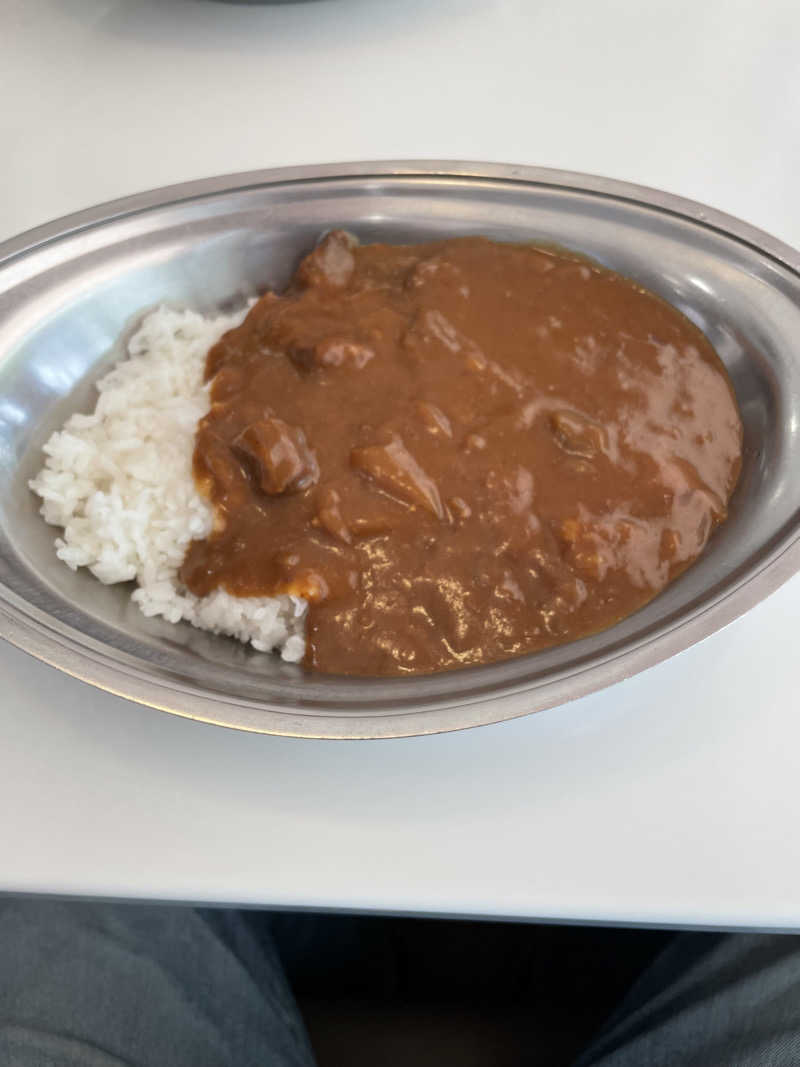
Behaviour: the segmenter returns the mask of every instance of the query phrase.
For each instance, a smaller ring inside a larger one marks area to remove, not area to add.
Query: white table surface
[[[180,720],[95,691],[4,645],[0,650],[0,890],[497,916],[800,928],[800,714],[797,633],[800,581],[798,577],[737,623],[678,657],[606,692],[515,722],[453,735],[374,743],[296,741],[246,735]],[[234,7],[202,0],[4,0],[0,41],[0,238],[94,203],[171,182],[272,165],[382,158],[457,158],[551,165],[636,181],[702,200],[800,245],[800,9],[795,0],[607,0],[327,0],[294,6]]]

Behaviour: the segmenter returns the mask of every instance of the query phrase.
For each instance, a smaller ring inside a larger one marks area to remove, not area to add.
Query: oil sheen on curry
[[[194,477],[215,508],[216,528],[205,540],[192,542],[181,572],[188,589],[202,596],[220,587],[239,597],[293,593],[309,600],[306,664],[321,671],[357,676],[422,673],[507,659],[608,628],[646,603],[698,557],[725,513],[740,470],[742,430],[733,390],[721,362],[704,335],[671,305],[610,271],[559,251],[474,237],[411,246],[359,245],[345,233],[333,232],[302,262],[285,294],[267,293],[207,355],[212,406],[197,430]]]

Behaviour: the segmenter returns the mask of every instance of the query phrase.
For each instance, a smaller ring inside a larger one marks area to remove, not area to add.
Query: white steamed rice
[[[173,623],[185,620],[199,628],[235,637],[261,651],[277,649],[286,661],[299,661],[304,653],[305,600],[290,596],[237,598],[221,590],[199,599],[181,585],[178,574],[189,541],[206,536],[212,526],[212,509],[195,487],[191,467],[196,424],[209,408],[208,390],[202,379],[207,350],[227,330],[241,321],[242,315],[205,318],[195,313],[162,307],[147,316],[128,345],[129,355],[97,383],[99,395],[93,414],[74,414],[45,444],[46,464],[29,485],[43,500],[41,512],[48,523],[64,528],[55,543],[58,557],[73,570],[85,565],[103,583],[138,581],[132,596],[145,616],[159,615]]]

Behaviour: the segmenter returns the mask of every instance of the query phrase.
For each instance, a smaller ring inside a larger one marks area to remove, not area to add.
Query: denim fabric
[[[0,1067],[314,1067],[310,1045],[270,937],[249,921],[247,913],[154,906],[11,900],[0,901]],[[800,951],[796,937],[693,934],[678,936],[645,972],[575,1067],[800,1067]]]
[[[310,1067],[314,1061],[305,1031],[270,940],[254,934],[243,913],[151,906],[11,900],[0,902],[0,1066],[9,1067],[257,1067]]]
[[[574,1067],[798,1067],[800,1063],[800,950],[796,936],[683,934],[674,941],[642,975],[599,1036]]]

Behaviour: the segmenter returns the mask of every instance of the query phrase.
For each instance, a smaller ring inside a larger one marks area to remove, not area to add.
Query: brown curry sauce
[[[286,294],[267,293],[208,353],[212,408],[199,425],[194,452],[194,478],[215,507],[215,530],[190,546],[180,574],[188,589],[201,596],[219,587],[241,597],[292,593],[309,599],[306,664],[321,671],[357,675],[421,673],[500,660],[571,640],[608,627],[643,605],[697,558],[725,511],[740,470],[742,430],[735,397],[724,367],[704,335],[672,306],[609,270],[549,249],[466,237],[415,246],[359,245],[334,231],[302,262]]]

